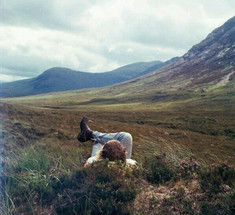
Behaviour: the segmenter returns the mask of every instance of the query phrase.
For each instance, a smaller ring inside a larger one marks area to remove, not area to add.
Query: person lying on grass
[[[106,143],[107,143],[112,140],[115,140],[121,143],[122,146],[125,150],[127,155],[126,160],[126,162],[135,165],[137,161],[131,160],[133,139],[130,133],[125,132],[111,133],[102,133],[97,131],[93,131],[88,127],[87,122],[88,124],[88,118],[84,116],[80,123],[80,128],[81,130],[77,137],[78,141],[83,142],[85,142],[91,140],[94,142],[92,151],[91,156],[87,161],[89,163],[95,162],[99,156],[100,158],[100,153],[103,149]]]

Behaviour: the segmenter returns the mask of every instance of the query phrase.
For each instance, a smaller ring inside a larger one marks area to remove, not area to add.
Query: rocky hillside
[[[234,79],[235,61],[235,17],[233,17],[220,27],[216,29],[207,36],[203,41],[198,44],[194,46],[182,57],[177,61],[159,70],[154,73],[157,77],[159,73],[168,71],[166,75],[162,77],[165,81],[171,79],[171,80],[175,79],[180,81],[187,80],[183,84],[184,86],[193,87],[204,86],[210,84],[214,84],[225,83],[230,80]]]
[[[144,91],[154,92],[159,91],[163,92],[182,91],[205,87],[225,85],[235,80],[235,17],[233,17],[223,25],[212,32],[201,42],[192,47],[187,53],[173,62],[162,67],[151,73],[149,73],[143,77],[139,78],[118,86],[120,91],[122,89],[126,91],[129,89],[135,89],[135,93],[142,93]],[[138,85],[138,88],[134,87]]]

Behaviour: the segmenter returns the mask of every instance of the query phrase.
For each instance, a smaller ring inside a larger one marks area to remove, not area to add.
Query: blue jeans
[[[94,143],[92,151],[91,157],[96,156],[102,149],[104,144],[110,140],[117,140],[126,148],[127,152],[127,157],[128,159],[131,158],[132,151],[132,147],[133,141],[131,134],[126,132],[110,133],[103,133],[95,131],[93,131]]]

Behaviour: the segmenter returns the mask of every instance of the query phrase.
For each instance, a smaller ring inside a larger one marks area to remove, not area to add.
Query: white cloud
[[[131,53],[135,51],[131,48],[128,48],[126,51],[127,53]]]
[[[30,77],[25,77],[13,75],[9,75],[3,74],[0,73],[0,80],[6,82],[10,82],[18,80],[28,79]]]
[[[39,1],[22,0],[20,1],[8,1],[4,0],[0,7],[1,20],[0,36],[1,73],[5,75],[23,77],[34,77],[50,67],[59,66],[82,71],[99,72],[111,70],[122,65],[139,61],[163,60],[167,60],[173,57],[183,55],[193,45],[201,41],[208,33],[234,15],[235,2],[232,0],[227,0],[223,1],[219,0],[180,0],[176,1],[168,0],[142,0],[116,1],[112,0],[108,1],[102,0],[99,1],[89,0],[78,1],[74,0],[67,1],[63,0]]]

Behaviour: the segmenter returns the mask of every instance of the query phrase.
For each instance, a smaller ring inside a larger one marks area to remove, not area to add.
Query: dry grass
[[[15,144],[19,147],[24,147],[33,143],[38,144],[45,145],[49,151],[58,148],[67,159],[77,151],[84,153],[84,158],[89,156],[91,149],[91,142],[80,144],[76,139],[79,128],[80,119],[85,115],[94,122],[89,124],[93,130],[97,130],[103,132],[109,132],[126,131],[132,134],[134,140],[133,153],[133,157],[138,160],[143,156],[154,151],[159,152],[164,149],[169,152],[169,156],[176,160],[176,151],[179,156],[187,154],[196,156],[199,159],[205,160],[209,163],[220,160],[227,160],[234,163],[234,139],[229,136],[221,135],[201,134],[198,126],[210,127],[211,120],[199,121],[205,117],[197,114],[190,115],[190,119],[199,119],[197,120],[185,121],[184,113],[179,112],[146,110],[135,109],[121,109],[112,111],[112,109],[106,110],[89,110],[84,107],[76,110],[62,109],[40,108],[28,106],[24,106],[4,104],[2,107],[2,114],[4,115],[6,136],[10,139],[13,145]],[[223,130],[226,126],[226,116],[222,119],[215,113],[214,117],[211,112],[209,118],[216,121],[215,126],[221,126]],[[232,124],[227,118],[227,125]],[[66,155],[65,151],[71,151]],[[224,120],[224,124],[220,123]]]

